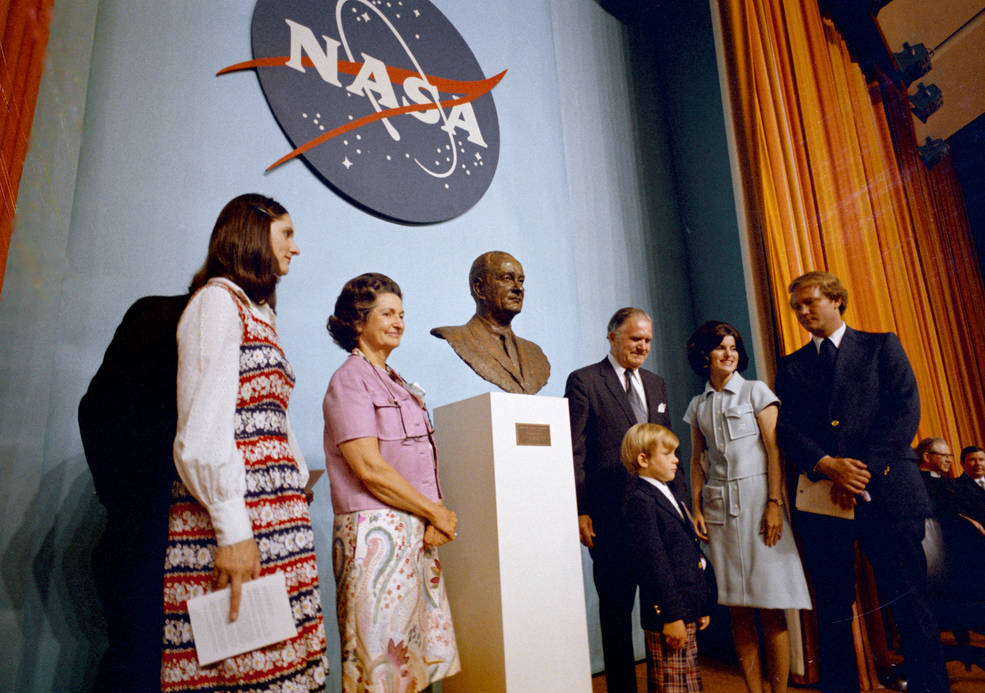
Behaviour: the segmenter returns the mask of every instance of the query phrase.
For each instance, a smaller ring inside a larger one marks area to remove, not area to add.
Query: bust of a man
[[[432,335],[447,340],[458,356],[482,378],[508,392],[528,394],[536,394],[546,383],[550,374],[549,361],[537,344],[514,335],[510,325],[513,318],[521,312],[524,295],[524,275],[522,265],[507,252],[491,251],[481,255],[473,262],[469,275],[470,290],[476,305],[476,312],[465,325],[437,327],[430,331]]]

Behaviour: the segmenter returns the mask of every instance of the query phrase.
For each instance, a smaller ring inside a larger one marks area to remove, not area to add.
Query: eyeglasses
[[[953,454],[949,453],[942,453],[934,451],[929,451],[929,454],[940,456],[946,458],[953,459]]]

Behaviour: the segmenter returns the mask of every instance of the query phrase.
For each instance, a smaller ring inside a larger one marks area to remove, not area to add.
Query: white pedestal
[[[446,504],[458,514],[458,538],[439,549],[461,658],[462,672],[441,682],[443,693],[591,693],[591,677],[567,401],[563,398],[497,393],[488,393],[435,409],[435,423],[441,482]],[[549,431],[550,444],[518,444],[517,424],[524,425],[530,443]]]

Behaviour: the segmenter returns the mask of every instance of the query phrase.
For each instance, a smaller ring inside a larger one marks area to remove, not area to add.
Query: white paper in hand
[[[795,506],[800,511],[831,516],[846,519],[854,519],[854,508],[845,509],[835,503],[831,497],[831,489],[834,483],[826,479],[811,481],[803,471],[798,478]]]
[[[298,633],[293,618],[283,573],[277,572],[243,584],[239,618],[234,622],[229,621],[231,588],[227,588],[188,600],[187,605],[199,664],[204,666],[220,660],[293,637]]]

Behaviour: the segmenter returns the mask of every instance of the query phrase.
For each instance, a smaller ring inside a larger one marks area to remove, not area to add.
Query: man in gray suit
[[[631,615],[635,600],[636,586],[628,535],[623,524],[623,507],[630,478],[620,459],[621,442],[626,432],[635,423],[649,422],[670,426],[665,382],[660,376],[641,367],[649,354],[652,337],[652,320],[643,310],[629,307],[618,310],[609,321],[606,334],[611,348],[602,361],[571,372],[564,391],[569,404],[580,539],[589,548],[593,561],[593,577],[599,599],[599,612],[607,690],[611,693],[636,692],[636,686]],[[680,500],[688,496],[680,487],[682,476],[679,472],[672,487]]]
[[[522,310],[524,294],[524,275],[522,265],[510,254],[500,251],[490,251],[479,256],[472,264],[469,276],[470,290],[476,305],[476,313],[465,325],[437,327],[430,331],[433,336],[447,340],[458,356],[482,378],[508,392],[535,395],[546,383],[550,374],[550,364],[538,345],[515,335],[511,328],[512,319]]]

